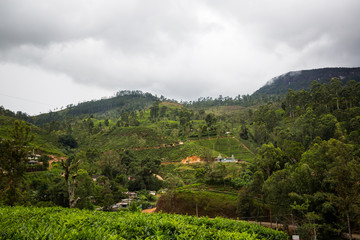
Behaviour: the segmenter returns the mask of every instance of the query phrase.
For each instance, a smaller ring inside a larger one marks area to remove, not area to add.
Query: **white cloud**
[[[203,96],[250,94],[271,78],[289,71],[320,67],[341,66],[357,66],[360,59],[360,50],[357,45],[360,40],[359,18],[357,12],[360,6],[360,2],[356,0],[346,0],[341,2],[320,0],[308,2],[298,0],[286,1],[275,0],[271,1],[260,0],[250,1],[184,1],[166,0],[144,1],[139,0],[107,1],[57,1],[35,0],[31,1],[5,0],[0,2],[0,62],[18,66],[19,71],[36,68],[42,74],[27,73],[29,81],[38,82],[42,77],[42,88],[46,91],[52,92],[51,85],[44,84],[48,78],[61,85],[66,77],[66,86],[88,86],[101,92],[108,93],[123,89],[138,89],[164,95],[171,98],[190,100]],[[0,75],[8,78],[13,75],[8,68],[1,67]],[[15,92],[15,88],[7,87],[8,91]],[[62,78],[53,78],[48,76],[62,76]],[[85,93],[77,93],[85,97]]]

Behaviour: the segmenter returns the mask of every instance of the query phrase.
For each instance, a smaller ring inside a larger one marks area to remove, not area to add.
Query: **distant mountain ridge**
[[[264,86],[257,90],[254,95],[260,94],[275,95],[282,95],[287,93],[288,89],[292,89],[296,91],[304,89],[309,90],[312,82],[315,80],[321,84],[326,83],[328,84],[332,78],[336,77],[343,82],[343,84],[350,80],[354,80],[360,83],[360,67],[355,68],[326,68],[307,70],[293,71],[279,76],[272,79]]]
[[[95,100],[83,102],[76,105],[72,104],[68,105],[66,109],[59,111],[46,113],[32,117],[30,121],[37,125],[41,125],[49,122],[53,120],[56,121],[60,121],[69,118],[80,116],[96,114],[107,114],[113,111],[117,111],[118,115],[122,111],[131,111],[143,109],[149,106],[155,101],[160,99],[150,93],[143,93],[142,91],[136,90],[132,91],[128,90],[124,90],[122,91],[118,91],[115,96],[107,98],[103,98],[99,100]]]

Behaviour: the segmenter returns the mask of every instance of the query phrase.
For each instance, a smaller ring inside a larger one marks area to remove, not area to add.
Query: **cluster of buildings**
[[[28,158],[29,162],[28,160],[28,165],[34,166],[37,165],[43,165],[41,164],[43,163],[38,161],[41,156],[42,155],[37,154],[33,154],[35,153],[31,154]]]

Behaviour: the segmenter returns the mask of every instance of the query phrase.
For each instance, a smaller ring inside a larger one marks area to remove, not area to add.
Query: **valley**
[[[215,236],[211,218],[226,229],[234,229],[235,223],[224,218],[257,221],[296,227],[296,233],[304,239],[311,239],[317,235],[321,239],[340,239],[346,233],[350,234],[360,232],[359,209],[360,188],[358,182],[360,178],[360,86],[358,69],[321,69],[302,72],[303,75],[284,74],[254,94],[234,97],[204,98],[189,102],[179,102],[139,91],[120,91],[113,97],[70,105],[65,109],[35,116],[31,116],[20,112],[14,113],[4,107],[0,107],[0,158],[1,162],[0,201],[2,216],[0,224],[6,226],[6,218],[27,217],[20,215],[22,211],[37,215],[39,220],[44,211],[74,216],[69,222],[69,226],[80,224],[76,219],[91,219],[87,231],[92,232],[92,227],[99,220],[89,216],[90,212],[103,217],[112,224],[112,211],[116,209],[120,217],[125,216],[148,225],[149,234],[144,236],[165,235],[172,231],[186,235],[183,230],[192,228],[191,223],[200,226],[205,223],[204,236]],[[262,229],[254,231],[244,230],[244,239],[256,239],[262,235],[266,239],[286,239],[286,235]],[[99,236],[128,236],[116,228],[104,228]],[[137,212],[156,207],[156,213],[148,218]],[[158,227],[150,222],[165,218],[169,225]],[[7,227],[7,238],[18,235]],[[297,89],[290,89],[289,81],[297,84]],[[170,215],[164,213],[196,216],[201,218]],[[67,231],[53,228],[49,232]],[[16,206],[13,214],[8,206]],[[34,237],[36,233],[30,231],[28,237]],[[180,223],[169,216],[178,216]],[[30,206],[24,210],[17,205]],[[79,236],[86,233],[78,232],[74,236]],[[314,78],[320,81],[307,81]],[[272,91],[277,88],[281,93]]]

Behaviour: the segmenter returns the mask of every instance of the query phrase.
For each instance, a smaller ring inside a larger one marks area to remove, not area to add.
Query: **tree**
[[[47,170],[49,167],[49,163],[50,157],[47,155],[42,155],[39,159],[39,161],[43,163],[42,167],[43,167],[44,170]]]
[[[150,108],[150,117],[152,121],[157,121],[157,120],[159,116],[160,108],[159,104],[161,103],[159,101],[155,101],[151,107]]]
[[[336,109],[339,110],[340,108],[340,94],[342,83],[339,79],[335,77],[336,78],[332,78],[330,82],[330,91],[332,95],[333,99],[337,100],[336,101]]]
[[[351,156],[351,152],[353,152],[352,145],[344,144],[333,139],[328,142],[330,146],[327,155],[333,159],[335,164],[333,166],[329,171],[329,173],[327,176],[328,181],[332,183],[335,190],[335,193],[331,195],[330,200],[338,207],[339,211],[342,216],[346,217],[346,223],[350,239],[352,239],[351,223],[354,218],[357,217],[360,212],[359,210],[360,204],[359,197],[360,199],[360,187],[359,183],[360,175],[360,166],[359,159],[355,159]]]
[[[139,162],[135,161],[130,163],[130,165],[128,171],[128,176],[129,174],[132,179],[135,179],[129,182],[129,190],[133,191],[142,190],[140,189],[153,190],[159,190],[162,185],[162,181],[158,179],[157,180],[156,174],[158,173],[161,163],[161,161],[147,158],[147,159],[141,161],[139,167]]]
[[[319,136],[323,139],[326,140],[328,140],[333,137],[336,129],[336,125],[337,121],[336,117],[330,114],[323,114],[318,121],[317,134]]]
[[[290,205],[293,210],[301,214],[303,221],[299,231],[303,230],[311,236],[314,236],[313,240],[317,240],[318,230],[319,225],[315,222],[320,219],[320,216],[313,211],[311,213],[309,210],[310,205],[308,199],[306,199],[305,203],[299,205],[295,201],[294,204]]]
[[[271,143],[267,144],[263,144],[261,148],[259,149],[258,158],[258,163],[263,172],[266,173],[267,178],[270,177],[271,173],[276,170],[280,169],[281,167],[282,156],[283,154],[280,148],[276,147]]]
[[[160,117],[165,117],[167,109],[167,107],[166,106],[162,106],[160,109]]]
[[[90,135],[92,132],[94,127],[94,123],[91,118],[92,117],[89,117],[86,122],[86,124],[88,128]]]
[[[300,161],[302,153],[303,153],[305,149],[303,145],[300,142],[288,140],[285,140],[283,146],[283,151],[285,155],[291,163],[296,163]]]
[[[285,109],[289,115],[290,117],[294,118],[295,116],[296,98],[296,93],[291,89],[290,88],[285,98]]]
[[[212,113],[208,114],[207,113],[205,120],[208,127],[208,128],[212,129],[212,127],[216,124],[217,120],[215,115]]]
[[[109,126],[109,119],[105,119],[104,122],[105,126]]]
[[[283,169],[273,173],[265,182],[263,186],[263,191],[265,194],[266,207],[270,210],[270,220],[272,223],[272,216],[273,212],[276,216],[284,215],[288,212],[289,208],[289,204],[290,204],[288,196],[291,191],[292,183],[290,177],[290,173],[289,169]]]
[[[205,112],[205,111],[206,110],[203,109],[199,110],[199,114],[200,120],[204,120]]]
[[[78,147],[78,143],[77,142],[72,135],[68,134],[64,135],[61,135],[58,140],[58,142],[62,144],[65,147],[74,148]]]
[[[110,180],[106,177],[101,177],[97,179],[98,186],[97,184],[98,190],[97,202],[101,204],[103,206],[103,210],[105,211],[109,211],[112,210],[112,206],[114,203],[114,197],[113,193],[111,189],[111,185]]]
[[[70,208],[74,208],[79,200],[80,200],[80,197],[75,197],[76,190],[78,186],[77,175],[78,168],[80,161],[80,159],[75,157],[76,156],[72,155],[66,159],[61,161],[61,165],[64,171],[64,177],[66,182],[67,188],[68,193],[69,205]]]
[[[220,163],[216,165],[213,165],[212,167],[210,172],[209,170],[208,176],[209,180],[207,181],[211,184],[223,184],[225,188],[225,179],[227,172],[226,166],[224,164]]]
[[[86,170],[82,169],[79,169],[77,176],[78,185],[76,191],[76,196],[80,197],[78,203],[77,201],[76,207],[82,209],[88,209],[92,210],[94,207],[91,202],[91,196],[92,198],[95,192],[94,182]]]
[[[10,132],[10,139],[7,139],[0,141],[0,168],[1,184],[2,184],[0,192],[2,196],[4,196],[6,204],[13,205],[21,199],[21,193],[19,188],[23,180],[23,176],[26,171],[27,167],[28,157],[31,153],[31,149],[29,145],[34,138],[31,132],[31,128],[25,122],[21,121],[14,121],[14,128]]]
[[[110,179],[115,179],[117,174],[121,173],[124,167],[122,165],[121,158],[119,154],[115,151],[112,150],[105,152],[101,155],[101,159],[99,162],[99,167],[102,171],[102,174],[106,176]]]
[[[244,124],[242,124],[241,127],[239,134],[241,139],[247,140],[248,138],[248,131],[249,133],[247,126]]]
[[[120,122],[122,126],[127,127],[129,126],[129,113],[125,111],[122,111],[120,117],[121,117],[121,121]]]

